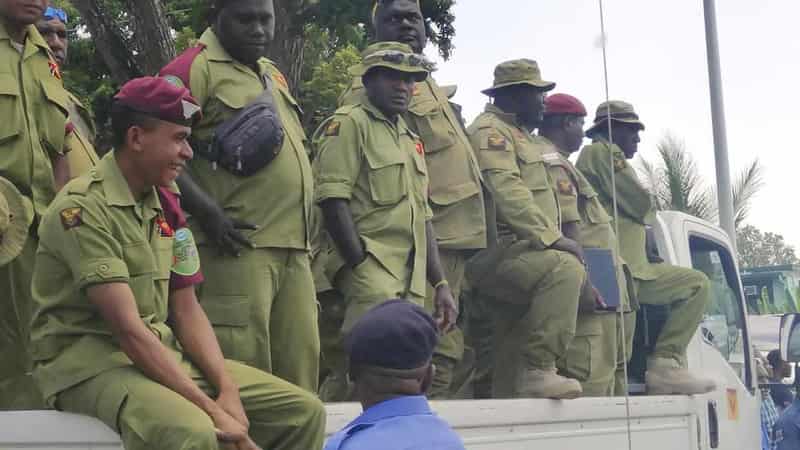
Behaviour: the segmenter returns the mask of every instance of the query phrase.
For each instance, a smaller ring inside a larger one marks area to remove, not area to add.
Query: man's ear
[[[126,136],[126,147],[130,150],[137,152],[141,151],[145,144],[144,141],[144,134],[146,131],[144,128],[136,125],[134,125],[127,129]]]

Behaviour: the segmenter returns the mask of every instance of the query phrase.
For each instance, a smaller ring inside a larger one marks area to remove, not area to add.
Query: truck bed
[[[490,450],[495,449],[512,450],[516,449],[563,450],[573,448],[626,449],[628,444],[625,402],[623,398],[587,398],[568,401],[536,400],[472,400],[432,402],[434,409],[453,426],[462,437],[468,449]],[[0,447],[4,450],[40,449],[123,450],[118,436],[102,423],[92,418],[53,411],[27,411],[23,412],[0,412]],[[703,401],[702,397],[693,398],[681,396],[659,397],[631,397],[631,425],[633,448],[651,450],[698,449],[698,418],[691,412],[697,410],[692,402]],[[360,413],[360,405],[351,403],[326,405],[328,415],[327,434],[331,434],[345,425]]]

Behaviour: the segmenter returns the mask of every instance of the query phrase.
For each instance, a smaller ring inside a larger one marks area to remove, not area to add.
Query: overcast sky
[[[794,247],[800,247],[800,229],[797,224],[800,213],[800,158],[796,132],[800,129],[797,107],[800,102],[800,35],[797,31],[800,3],[796,0],[717,0],[717,4],[730,160],[734,175],[758,156],[765,167],[766,186],[755,200],[748,222],[765,231],[781,233]],[[714,158],[706,60],[702,0],[605,0],[611,97],[633,102],[648,129],[641,135],[640,154],[651,161],[657,157],[655,145],[667,131],[684,139],[709,185],[715,183]],[[578,96],[588,107],[592,119],[596,106],[605,99],[601,52],[598,48],[600,30],[598,0],[458,0],[455,8],[456,22],[455,52],[450,61],[440,63],[436,77],[440,84],[458,84],[457,102],[462,104],[468,121],[478,115],[487,100],[479,91],[491,85],[494,66],[501,61],[525,57],[538,60],[545,79],[558,82],[556,90]]]

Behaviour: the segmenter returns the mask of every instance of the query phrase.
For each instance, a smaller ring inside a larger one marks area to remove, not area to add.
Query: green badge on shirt
[[[198,252],[192,232],[187,227],[176,230],[175,235],[173,249],[173,259],[172,272],[181,276],[192,276],[198,273],[200,269],[200,261]]]

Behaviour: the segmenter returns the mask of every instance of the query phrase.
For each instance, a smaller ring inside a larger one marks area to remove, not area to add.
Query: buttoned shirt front
[[[427,203],[428,181],[423,146],[416,135],[407,127],[402,117],[390,120],[367,100],[363,103],[340,108],[327,125],[315,164],[317,203],[332,198],[349,200],[349,204],[357,230],[369,253],[376,257],[386,269],[399,279],[403,279],[410,262],[412,268],[409,290],[420,296],[425,296],[427,251],[426,238],[426,222],[434,216]],[[331,281],[345,262],[334,246],[327,246],[331,252],[326,271]]]
[[[425,396],[404,396],[373,405],[342,430],[330,437],[323,450],[463,450],[464,446],[460,438],[445,421],[432,412]]]
[[[0,176],[7,178],[27,197],[32,200],[36,216],[41,216],[55,196],[55,185],[51,157],[63,153],[68,121],[68,95],[62,84],[58,67],[45,41],[34,26],[28,26],[26,39],[21,52],[17,49],[4,25],[0,21],[0,119]]]
[[[480,168],[491,189],[497,209],[499,234],[512,235],[517,239],[528,240],[533,248],[546,249],[562,237],[560,230],[561,217],[558,204],[547,169],[539,148],[540,139],[519,123],[515,115],[506,113],[490,103],[481,115],[468,128],[469,137],[476,152]]]
[[[169,281],[173,258],[174,232],[167,225],[157,192],[153,187],[140,201],[134,198],[112,151],[104,157],[96,168],[67,184],[43,218],[39,231],[40,241],[32,283],[34,310],[32,329],[32,351],[36,366],[34,375],[46,398],[110,369],[133,364],[113,337],[111,328],[88,298],[85,289],[98,284],[113,283],[127,283],[133,293],[141,320],[169,348],[177,352],[177,345],[171,329],[167,326]]]

